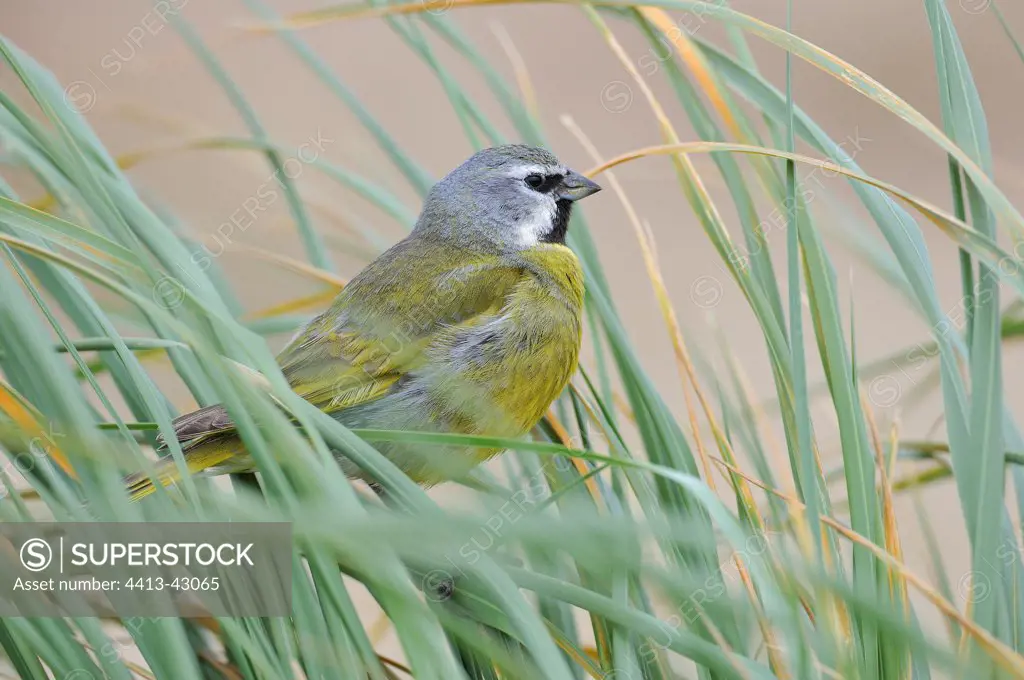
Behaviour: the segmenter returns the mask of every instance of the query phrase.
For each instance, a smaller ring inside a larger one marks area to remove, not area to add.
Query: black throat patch
[[[562,199],[556,201],[556,211],[552,223],[552,227],[550,231],[542,236],[539,240],[544,243],[552,243],[564,245],[572,210],[573,202],[570,200]]]

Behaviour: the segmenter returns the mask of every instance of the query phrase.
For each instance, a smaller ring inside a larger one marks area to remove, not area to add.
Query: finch
[[[505,145],[479,151],[436,184],[429,193],[412,233],[362,269],[324,312],[308,323],[281,352],[277,361],[295,392],[348,427],[456,433],[515,438],[529,432],[567,385],[577,366],[581,338],[584,283],[580,262],[564,243],[574,203],[600,190],[596,183],[564,166],[547,150],[523,145]],[[253,471],[253,463],[224,406],[214,405],[183,415],[173,422],[190,473],[220,474]],[[494,448],[379,442],[376,448],[419,484],[427,486],[464,476],[472,467],[501,451]],[[138,473],[127,480],[133,499],[153,493],[153,479]],[[158,466],[157,482],[167,484],[178,481],[178,467],[167,457]],[[347,476],[366,479],[359,468],[339,452],[338,461]]]

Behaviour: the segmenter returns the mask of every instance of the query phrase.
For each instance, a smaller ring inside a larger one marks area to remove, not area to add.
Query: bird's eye
[[[530,187],[534,189],[540,188],[544,182],[544,177],[539,174],[529,174],[524,179],[525,183]]]

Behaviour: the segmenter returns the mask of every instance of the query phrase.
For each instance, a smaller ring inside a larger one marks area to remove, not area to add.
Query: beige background
[[[160,146],[189,137],[247,134],[225,97],[174,32],[137,0],[107,0],[85,3],[50,0],[5,0],[0,6],[0,31],[74,87],[69,91],[112,152],[119,154]],[[622,111],[627,75],[578,8],[558,5],[461,10],[457,20],[502,73],[513,74],[497,34],[510,36],[530,73],[554,151],[579,170],[591,166],[587,155],[559,121],[570,114],[606,156],[660,141],[652,116],[639,95]],[[241,87],[273,138],[291,149],[322,132],[327,158],[393,188],[415,212],[415,198],[351,115],[277,39],[238,30],[253,18],[240,1],[175,0]],[[771,378],[760,335],[738,291],[732,286],[682,196],[667,160],[654,158],[623,168],[619,175],[642,217],[650,222],[674,307],[690,340],[717,355],[708,320],[720,325],[762,397],[772,396]],[[409,152],[438,177],[472,152],[436,78],[380,20],[332,22],[302,35]],[[923,2],[916,0],[801,0],[794,3],[794,32],[864,69],[936,122],[939,117],[932,51]],[[856,159],[867,172],[948,208],[948,172],[944,156],[918,132],[838,82],[798,60],[794,66],[796,100],[835,140],[861,139]],[[219,250],[211,235],[270,175],[265,163],[253,154],[202,151],[159,155],[130,172],[147,193],[170,207],[197,237]],[[1024,197],[1024,136],[1020,132],[1024,69],[985,0],[949,2],[987,109],[999,186],[1019,205]],[[682,392],[635,238],[612,191],[588,200],[587,211],[621,310],[647,367],[673,407],[682,412]],[[857,317],[858,356],[867,361],[927,339],[927,330],[885,284],[829,238],[844,299],[852,298]],[[304,195],[321,207],[313,216],[336,243],[346,238],[346,225],[370,224],[396,239],[402,231],[363,203],[310,171],[297,178]],[[238,252],[221,259],[249,309],[261,308],[315,289],[308,280]],[[907,435],[944,437],[937,400],[911,410],[907,394],[926,372],[903,375],[892,369],[881,403],[876,415],[884,425],[897,416]],[[952,485],[944,482],[923,495],[943,539],[953,579],[967,570],[961,520]],[[232,242],[303,256],[283,203],[279,201]],[[925,226],[946,309],[956,310],[959,286],[956,252],[945,238]],[[823,180],[840,208],[831,215],[818,200],[812,208],[839,228],[877,233],[839,180]],[[437,52],[509,138],[514,134],[476,74],[442,45]],[[925,568],[910,498],[900,498],[900,519],[910,563]],[[660,68],[649,80],[684,139],[694,138]],[[736,0],[732,6],[776,25],[784,25],[784,0]],[[754,38],[750,42],[765,74],[781,87],[784,55]],[[651,63],[650,49],[629,25],[610,24],[641,68]],[[1006,358],[1006,383],[1015,411],[1024,413],[1017,351]],[[693,15],[673,11],[674,20],[710,39],[723,40],[720,28]],[[820,410],[819,433],[828,461],[838,460],[828,405]],[[727,206],[728,198],[706,157],[696,161],[715,197]],[[1011,24],[1024,35],[1024,6],[1008,0],[1003,10]],[[20,102],[28,100],[9,72],[2,72],[0,85]],[[343,276],[355,273],[359,259],[331,252]],[[316,4],[278,0],[272,3],[282,13],[314,8]],[[773,252],[785,253],[782,231],[769,235]],[[734,234],[739,230],[729,209],[724,210]],[[143,35],[138,48],[129,39]]]

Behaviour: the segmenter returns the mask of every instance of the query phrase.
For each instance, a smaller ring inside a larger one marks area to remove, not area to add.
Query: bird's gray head
[[[427,198],[414,233],[440,237],[472,247],[497,248],[504,251],[527,249],[540,243],[564,243],[573,203],[600,190],[599,185],[564,166],[549,152],[544,149],[522,145],[504,145],[479,151],[434,186]]]

